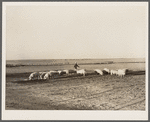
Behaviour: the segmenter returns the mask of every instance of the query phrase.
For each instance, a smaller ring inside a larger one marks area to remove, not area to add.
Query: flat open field
[[[59,65],[64,64],[62,65],[67,64],[67,65],[69,64],[73,65],[76,62],[78,62],[78,64],[82,64],[93,63],[112,62],[116,63],[121,62],[145,62],[145,58],[111,58],[113,59],[109,58],[107,59],[49,59],[45,60],[41,59],[42,60],[35,60],[37,59],[33,60],[8,60],[7,59],[6,64],[11,64],[16,65],[20,64],[21,65],[52,65],[57,64]]]
[[[8,74],[12,73],[10,74],[15,73],[26,73],[38,71],[42,71],[57,70],[70,69],[74,69],[73,65],[63,65],[61,66],[27,66],[11,67],[7,67],[6,69],[6,73]],[[116,64],[108,64],[92,65],[79,65],[80,67],[80,69],[85,69],[90,70],[97,69],[101,69],[101,70],[105,68],[114,69],[129,68],[127,69],[138,71],[138,70],[142,71],[140,70],[145,70],[145,63],[118,63]]]
[[[118,76],[104,75],[102,76],[94,74],[90,74],[85,77],[78,75],[74,74],[67,76],[66,75],[45,81],[40,80],[30,81],[24,81],[24,79],[27,79],[30,73],[30,72],[37,71],[59,70],[62,69],[73,69],[73,65],[55,66],[32,66],[16,67],[6,68],[6,110],[65,110],[145,110],[145,63],[125,63],[121,64],[114,64],[92,65],[80,65],[80,67],[89,70],[89,71],[96,68],[101,69],[105,68],[113,69],[124,68],[128,68],[133,71],[129,73],[123,78],[117,77]]]

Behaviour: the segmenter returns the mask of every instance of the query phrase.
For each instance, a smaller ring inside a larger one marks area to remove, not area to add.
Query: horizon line
[[[11,60],[82,60],[87,59],[85,60],[90,59],[88,60],[93,59],[144,59],[146,57],[143,57],[139,58],[83,58],[69,59],[70,58],[66,59],[6,59],[6,61]]]

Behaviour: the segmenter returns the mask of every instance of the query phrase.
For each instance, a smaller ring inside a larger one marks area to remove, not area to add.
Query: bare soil
[[[141,110],[145,111],[145,72],[141,71],[136,72],[131,72],[123,78],[115,76],[107,75],[102,76],[94,74],[90,74],[85,77],[79,75],[73,74],[67,77],[66,75],[57,77],[56,78],[44,81],[43,80],[25,81],[30,73],[7,73],[6,78],[6,104],[5,109],[8,110]]]

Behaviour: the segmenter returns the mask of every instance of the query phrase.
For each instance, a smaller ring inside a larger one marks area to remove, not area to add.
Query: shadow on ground
[[[63,76],[60,75],[54,76],[55,77],[49,80],[40,80],[42,79],[38,80],[38,79],[33,80],[29,80],[27,79],[30,74],[31,73],[16,73],[12,74],[7,74],[6,78],[7,77],[22,77],[18,79],[13,78],[15,79],[12,78],[11,82],[16,83],[24,84],[25,83],[32,83],[30,84],[35,83],[45,83],[58,81],[60,79],[62,81],[67,79],[67,80],[71,78],[72,79],[84,79],[86,77],[91,78],[94,76],[95,77],[104,77],[100,75],[99,75],[96,73],[88,73],[85,77],[81,75],[79,74],[61,75]],[[126,76],[133,75],[144,75],[145,73],[145,71],[131,71],[131,70],[127,72],[126,75]],[[109,74],[104,74],[104,76],[107,75]],[[114,77],[112,76],[108,75],[111,77]]]

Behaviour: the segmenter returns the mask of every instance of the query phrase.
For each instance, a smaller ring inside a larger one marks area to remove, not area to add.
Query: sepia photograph
[[[2,5],[3,8],[2,13],[2,28],[3,26],[2,35],[2,94],[2,119],[7,120],[74,120],[148,120],[148,2],[3,2]]]

